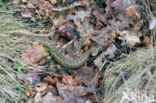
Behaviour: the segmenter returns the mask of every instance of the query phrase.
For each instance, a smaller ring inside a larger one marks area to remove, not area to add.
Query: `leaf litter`
[[[101,94],[97,92],[100,86],[100,78],[103,75],[99,74],[104,63],[109,60],[116,58],[117,53],[119,53],[115,51],[120,51],[120,48],[122,48],[124,54],[126,48],[134,48],[138,46],[143,45],[146,47],[152,45],[149,39],[141,30],[143,25],[141,21],[142,16],[138,5],[135,0],[130,0],[129,2],[126,0],[107,0],[102,3],[102,7],[97,4],[94,0],[53,0],[13,0],[10,6],[8,6],[8,10],[16,12],[17,17],[22,20],[26,20],[37,25],[41,24],[45,26],[35,33],[41,33],[38,35],[47,35],[42,32],[49,33],[54,32],[54,35],[48,37],[51,43],[56,41],[58,45],[65,54],[68,54],[69,58],[72,58],[76,51],[76,53],[80,54],[86,51],[93,46],[101,46],[107,49],[99,56],[98,54],[96,59],[91,57],[90,60],[81,67],[77,68],[77,70],[67,70],[63,67],[58,64],[56,64],[57,71],[53,74],[49,73],[49,57],[43,47],[41,43],[37,40],[32,40],[34,41],[32,45],[27,47],[25,51],[21,53],[21,58],[24,63],[34,68],[39,69],[39,71],[32,71],[26,67],[25,70],[28,75],[32,73],[33,77],[30,79],[25,79],[23,80],[26,87],[26,91],[25,93],[29,99],[30,99],[28,103],[85,103],[89,102],[94,103],[100,102],[99,101],[104,98],[100,98]],[[154,24],[150,23],[150,28],[154,29]],[[131,53],[130,49],[127,53]]]

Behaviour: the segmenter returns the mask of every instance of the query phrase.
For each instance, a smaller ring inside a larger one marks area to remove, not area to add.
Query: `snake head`
[[[100,51],[103,49],[100,47],[93,47],[91,50],[91,54],[92,56],[96,56],[99,52]]]

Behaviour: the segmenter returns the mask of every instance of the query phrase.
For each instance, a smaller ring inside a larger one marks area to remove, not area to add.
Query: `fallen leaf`
[[[36,92],[42,92],[46,90],[48,86],[48,84],[46,83],[40,83],[38,84],[37,84],[35,88]]]
[[[98,46],[106,47],[113,42],[113,39],[111,30],[103,29],[104,30],[99,30],[95,31],[96,34],[100,34],[92,38],[93,41],[97,43],[96,44],[100,45]]]
[[[29,101],[29,103],[62,103],[62,98],[59,96],[57,96],[51,92],[49,92],[45,95],[43,97],[41,93],[37,93],[34,98],[33,100]]]
[[[123,36],[117,37],[122,40],[124,44],[125,43],[127,44],[131,47],[133,47],[135,45],[140,43],[140,36],[142,35],[137,35],[137,33],[130,31],[123,31],[119,34]]]
[[[116,30],[119,31],[117,30],[122,31],[126,29],[130,29],[130,26],[134,24],[133,20],[129,18],[125,17],[124,16],[124,15],[117,14],[119,15],[116,17],[116,20],[115,18],[111,20],[109,20],[110,24],[111,24],[111,28]]]
[[[23,82],[26,88],[25,93],[27,97],[30,97],[36,94],[36,93],[35,89],[34,89],[29,81],[23,80]]]
[[[39,0],[39,8],[42,9],[48,10],[52,10],[52,6],[53,7],[50,3],[49,1],[43,0]]]
[[[125,12],[125,16],[132,19],[136,21],[139,20],[140,20],[141,17],[140,12],[137,5],[133,5],[129,6],[128,8],[126,8]]]
[[[147,47],[150,46],[151,42],[150,38],[148,38],[150,37],[144,34],[143,37],[143,45]]]
[[[113,44],[109,45],[109,46],[104,53],[107,57],[108,55],[108,59],[109,57],[110,59],[115,57],[115,54],[117,49],[115,45]]]
[[[47,84],[56,85],[57,81],[58,82],[57,78],[48,76],[44,78],[44,82],[45,81],[49,83]]]
[[[134,3],[133,2],[132,0],[126,1],[128,0],[116,0],[112,3],[112,7],[114,7],[115,11],[116,12],[120,13],[124,13],[125,9]]]
[[[105,9],[106,12],[104,16],[104,23],[107,24],[108,24],[108,20],[107,20],[112,14],[112,6],[113,0],[107,0],[106,3],[107,7]]]
[[[22,57],[21,57],[23,61],[27,64],[32,66],[37,65],[43,60],[47,57],[47,55],[46,51],[40,42],[36,41],[37,42],[34,42],[32,46],[27,47],[25,52],[23,54],[22,52]]]
[[[97,58],[94,60],[95,65],[99,68],[101,68],[101,66],[102,66],[104,62],[103,61],[103,57],[101,56]]]
[[[89,88],[92,88],[92,90],[95,86],[96,88],[97,83],[96,85],[97,81],[95,80],[96,81],[93,80],[96,74],[96,73],[93,69],[86,66],[81,67],[80,69],[76,70],[76,77],[78,80],[80,82],[84,84]]]
[[[106,18],[104,14],[104,9],[103,9],[98,6],[94,6],[93,13],[93,14],[97,19],[98,20],[102,21],[103,22],[107,21],[106,20]]]
[[[62,82],[66,84],[67,85],[76,87],[79,83],[77,83],[79,82],[74,79],[73,78],[71,75],[63,75]]]
[[[61,97],[63,97],[63,103],[86,103],[84,102],[88,99],[84,97],[88,94],[88,89],[84,87],[80,86],[78,86],[74,89],[71,91],[69,90],[68,86],[65,85],[61,83],[58,83],[57,85],[58,91]]]
[[[90,9],[86,11],[80,10],[82,11],[77,11],[73,12],[76,14],[74,15],[68,15],[67,19],[68,17],[68,20],[73,20],[76,25],[78,26],[82,23],[80,22],[83,22],[85,18],[90,16],[91,12],[91,9]],[[81,15],[81,16],[80,17],[80,15]]]

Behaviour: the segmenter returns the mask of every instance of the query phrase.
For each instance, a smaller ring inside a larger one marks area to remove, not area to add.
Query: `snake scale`
[[[88,61],[89,57],[92,53],[96,53],[101,50],[102,50],[102,47],[95,47],[97,46],[92,47],[87,51],[81,55],[80,55],[78,59],[68,58],[68,59],[66,58],[64,53],[61,52],[57,49],[56,48],[54,45],[50,46],[46,45],[48,44],[42,43],[44,48],[45,48],[54,60],[59,64],[67,68],[71,68],[72,69],[77,68],[81,66]],[[38,35],[31,32],[23,30],[13,30],[8,33],[15,34],[23,34],[31,36],[30,35],[30,34],[35,36]]]

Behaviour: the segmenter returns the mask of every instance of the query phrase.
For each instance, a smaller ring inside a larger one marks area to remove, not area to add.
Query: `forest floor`
[[[156,102],[156,46],[156,2],[153,0],[86,0],[9,0],[0,0],[0,79],[0,103],[145,103]],[[73,69],[71,67],[72,63],[79,63],[84,60],[85,60],[83,64]],[[44,44],[48,45],[51,51],[46,51]],[[94,47],[103,49],[97,49],[93,52],[89,52]],[[88,53],[90,53],[88,58],[84,59]],[[68,63],[65,65],[59,61],[61,61]],[[51,55],[55,55],[52,58]],[[76,62],[69,61],[71,60]]]

